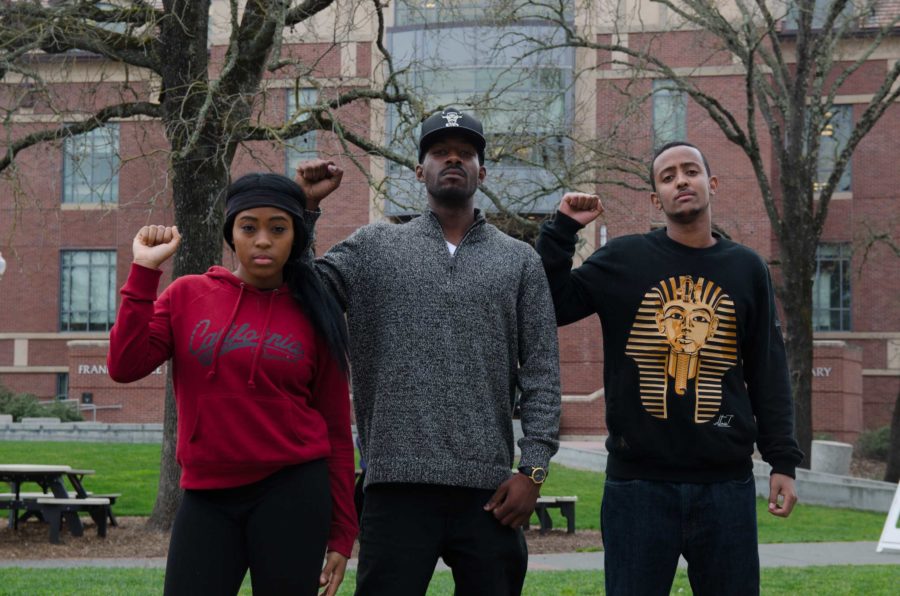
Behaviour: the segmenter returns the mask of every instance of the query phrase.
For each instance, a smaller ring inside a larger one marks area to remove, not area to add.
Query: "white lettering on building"
[[[97,364],[90,365],[88,364],[80,364],[77,368],[77,374],[88,375],[108,375],[108,369],[107,365]],[[158,375],[166,374],[166,365],[162,364],[149,374]]]
[[[833,367],[815,367],[813,370],[813,377],[829,377]]]

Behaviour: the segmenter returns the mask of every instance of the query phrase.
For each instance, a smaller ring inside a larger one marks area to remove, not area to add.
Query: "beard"
[[[428,189],[428,193],[434,200],[443,205],[448,206],[460,206],[468,202],[474,193],[474,189],[470,190],[462,187],[440,187],[436,188]]]
[[[686,210],[674,212],[663,210],[666,216],[669,220],[682,225],[693,223],[703,215],[709,208],[709,203]]]
[[[449,184],[441,185],[440,180],[426,181],[426,189],[429,195],[437,202],[448,207],[455,207],[464,206],[474,195],[477,188],[477,182],[473,184],[467,176],[466,183],[462,185],[454,184]]]

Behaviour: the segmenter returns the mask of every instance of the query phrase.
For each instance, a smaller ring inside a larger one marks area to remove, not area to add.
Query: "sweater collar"
[[[443,230],[437,216],[434,212],[429,210],[416,219],[433,235],[443,240],[444,239]],[[481,230],[486,222],[485,214],[479,209],[475,207],[475,220],[464,236],[464,239],[473,236]]]
[[[682,244],[671,239],[668,235],[665,227],[651,231],[648,235],[653,238],[660,244],[668,249],[684,255],[699,255],[715,253],[723,249],[727,242],[725,238],[717,232],[713,231],[711,235],[716,239],[716,243],[711,246],[703,248],[696,248]]]

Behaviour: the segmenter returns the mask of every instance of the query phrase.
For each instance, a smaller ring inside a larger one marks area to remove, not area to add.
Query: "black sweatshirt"
[[[714,246],[697,250],[671,240],[664,229],[617,238],[595,252],[581,267],[571,270],[579,225],[576,221],[558,212],[555,219],[543,224],[537,244],[550,284],[559,326],[569,324],[595,313],[600,317],[603,334],[608,463],[607,474],[618,478],[703,483],[746,478],[751,471],[754,441],[774,472],[792,476],[803,456],[794,437],[792,403],[786,357],[768,269],[760,257],[748,248],[718,236]]]

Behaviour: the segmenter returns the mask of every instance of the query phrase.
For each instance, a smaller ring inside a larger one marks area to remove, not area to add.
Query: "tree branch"
[[[42,50],[49,54],[65,53],[71,50],[80,50],[104,56],[108,58],[159,72],[159,65],[152,53],[152,41],[149,37],[140,37],[135,33],[124,34],[109,30],[96,22],[108,24],[121,23],[151,27],[162,14],[160,11],[140,9],[103,10],[89,5],[83,5],[45,8],[34,4],[15,2],[0,8],[0,46],[8,48],[28,44],[40,39]]]
[[[25,136],[10,144],[7,148],[5,154],[0,160],[0,173],[10,166],[18,153],[30,147],[43,142],[63,139],[70,136],[85,133],[100,127],[110,120],[116,118],[126,118],[136,116],[147,116],[159,119],[162,115],[161,107],[157,104],[146,102],[134,102],[105,107],[86,120],[61,125],[56,128],[38,131]]]
[[[285,16],[284,23],[288,26],[293,26],[314,16],[320,12],[326,9],[333,4],[334,0],[305,0],[302,4],[288,11]]]

